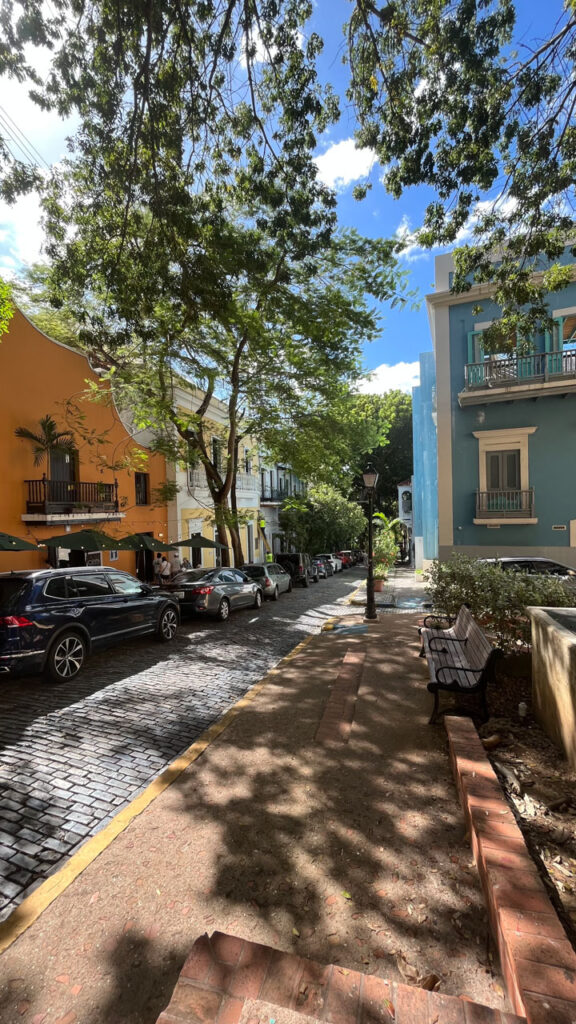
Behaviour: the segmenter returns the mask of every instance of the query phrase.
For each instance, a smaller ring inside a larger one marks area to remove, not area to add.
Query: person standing
[[[171,574],[171,567],[169,562],[165,555],[162,555],[162,558],[160,572],[160,581],[161,585],[165,585],[170,582]]]
[[[160,585],[160,576],[162,561],[162,556],[160,552],[157,552],[153,561],[153,581],[155,585]]]

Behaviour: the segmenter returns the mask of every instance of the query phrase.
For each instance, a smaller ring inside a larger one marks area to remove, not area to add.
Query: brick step
[[[366,975],[334,965],[325,965],[230,935],[216,932],[200,937],[195,943],[183,967],[169,1005],[158,1018],[157,1024],[267,1024],[294,1024],[293,1016],[297,1014],[330,1024],[525,1024],[525,1019],[455,997],[444,995]]]

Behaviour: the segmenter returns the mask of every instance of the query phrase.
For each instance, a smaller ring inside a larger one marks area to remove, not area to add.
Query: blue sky
[[[354,114],[345,96],[348,69],[342,65],[345,43],[342,27],[352,11],[350,0],[317,0],[309,28],[323,37],[325,46],[320,62],[320,74],[341,96],[341,120],[319,141],[318,162],[320,175],[337,191],[339,220],[344,226],[352,226],[365,235],[391,237],[403,230],[412,230],[418,227],[431,192],[421,187],[408,190],[399,201],[388,195],[380,181],[382,170],[368,150],[358,151],[353,144]],[[366,347],[364,355],[366,368],[376,373],[369,390],[382,391],[398,386],[407,391],[415,381],[418,353],[432,348],[423,296],[433,290],[434,254],[414,248],[403,261],[411,276],[410,287],[417,289],[422,307],[417,311],[382,308],[383,328],[381,340]],[[25,89],[4,79],[0,79],[0,118],[8,116],[25,134],[47,163],[56,162],[65,152],[65,137],[72,132],[73,122],[61,122],[56,115],[40,111],[27,97]],[[14,207],[0,206],[0,274],[13,274],[21,264],[40,259],[42,238],[38,223],[38,208],[34,197],[25,197]],[[548,36],[563,10],[562,0],[517,0],[517,41],[529,43]],[[352,198],[353,186],[367,180],[372,183],[372,189],[361,203]]]

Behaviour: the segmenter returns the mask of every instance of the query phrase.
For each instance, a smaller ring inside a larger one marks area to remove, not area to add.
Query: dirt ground
[[[504,667],[497,682],[488,693],[492,718],[478,730],[490,746],[500,736],[500,742],[487,751],[522,830],[531,853],[540,869],[544,881],[573,946],[576,948],[576,773],[569,766],[560,750],[548,739],[532,715],[529,659],[520,662],[520,674],[511,666],[508,671]],[[524,721],[519,717],[518,708],[519,703],[526,703],[528,712]]]
[[[386,615],[364,635],[322,634],[286,664],[204,755],[122,833],[0,958],[0,1017],[4,1024],[152,1024],[168,1000],[187,952],[200,933],[221,930],[315,959],[395,980],[432,987],[502,1009],[509,1009],[491,947],[484,904],[449,766],[445,729],[426,725],[431,708],[425,663],[419,658],[414,615]],[[338,748],[319,747],[313,739],[344,654],[362,649],[366,655],[350,742]]]

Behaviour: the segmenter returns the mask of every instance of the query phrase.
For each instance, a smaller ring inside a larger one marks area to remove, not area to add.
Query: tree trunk
[[[230,534],[232,546],[234,554],[235,565],[238,567],[244,564],[245,559],[244,558],[241,542],[239,528],[236,526],[230,525]]]
[[[216,527],[219,542],[227,546],[218,552],[221,565],[225,567],[230,566],[230,550],[228,546],[228,536],[226,526],[226,518],[227,504],[226,499],[222,499],[221,496],[214,494],[213,497]]]

